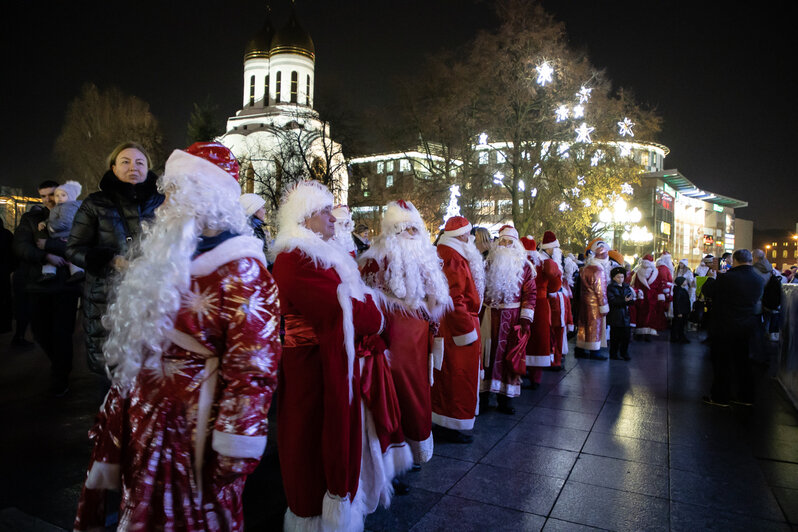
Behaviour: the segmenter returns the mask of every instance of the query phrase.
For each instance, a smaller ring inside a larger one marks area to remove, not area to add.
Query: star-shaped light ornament
[[[585,176],[581,175],[577,177],[577,185],[581,187],[585,185],[586,181],[586,180]]]
[[[631,146],[627,143],[620,143],[619,146],[619,152],[621,157],[629,157],[631,154]]]
[[[582,86],[580,90],[576,95],[579,99],[580,104],[588,102],[591,95],[593,89]]]
[[[619,134],[624,137],[628,135],[629,136],[634,137],[634,133],[632,129],[635,123],[631,121],[627,116],[621,121],[616,123],[619,127]]]
[[[603,152],[601,150],[597,150],[591,158],[591,166],[595,167],[596,166],[597,166],[604,156]]]
[[[571,210],[571,208],[569,204],[565,202],[562,202],[558,207],[558,209],[562,212],[564,212],[568,210]]]
[[[494,184],[500,185],[503,184],[504,174],[501,172],[497,171],[493,176],[493,180]]]
[[[584,117],[585,110],[583,105],[580,104],[573,107],[573,117],[576,118],[580,118]]]
[[[592,204],[590,199],[586,198],[584,200],[583,198],[583,203],[584,207],[589,208],[590,208]]]
[[[555,112],[556,118],[556,122],[561,122],[567,119],[570,113],[569,108],[565,105],[561,105]]]
[[[544,86],[548,83],[551,83],[553,80],[553,74],[554,70],[545,60],[542,64],[536,67],[537,75],[536,81],[539,85]]]
[[[538,190],[537,188],[532,188],[530,192],[531,197],[535,198],[537,196]]]
[[[479,145],[487,145],[487,141],[488,137],[487,133],[484,132],[479,135],[478,140]]]
[[[586,123],[582,123],[579,127],[575,129],[577,135],[576,142],[579,143],[581,142],[590,144],[592,141],[589,135],[596,129],[592,127],[588,127]]]
[[[581,192],[581,189],[577,187],[573,187],[570,191],[572,196],[576,197],[580,197],[579,196]]]
[[[621,194],[632,195],[634,194],[634,191],[633,186],[626,182],[621,185]]]

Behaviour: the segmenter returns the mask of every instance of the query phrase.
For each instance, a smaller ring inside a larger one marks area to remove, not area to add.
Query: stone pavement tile
[[[580,451],[589,433],[588,431],[545,425],[526,424],[520,425],[520,424],[507,434],[506,438],[510,440],[530,443],[541,446],[550,447],[572,451]]]
[[[775,521],[782,521],[784,517],[770,488],[763,480],[759,483],[750,481],[741,482],[731,469],[726,478],[708,477],[702,474],[674,469],[670,469],[670,480],[671,484],[670,495],[671,500],[707,507],[726,512],[753,516]]]
[[[540,515],[547,515],[563,485],[565,480],[525,472],[506,469],[483,464],[478,464],[472,469],[449,491],[449,495],[472,499],[488,504],[510,508]]]
[[[66,529],[54,525],[31,515],[27,514],[16,508],[12,507],[0,509],[0,532],[62,532]]]
[[[767,481],[770,486],[781,487],[793,489],[798,489],[798,464],[771,461],[769,460],[759,460],[759,464],[765,476]]]
[[[596,415],[586,413],[540,407],[536,407],[522,419],[521,424],[543,424],[589,431],[596,419]]]
[[[394,496],[391,501],[391,506],[387,509],[380,507],[366,518],[365,529],[374,532],[381,532],[408,531],[440,500],[441,494],[416,488],[412,488],[406,496]]]
[[[610,433],[602,433],[593,431],[590,434],[581,452],[590,454],[650,464],[658,466],[668,466],[668,445],[664,443],[628,437]]]
[[[592,431],[599,432],[610,433],[628,437],[643,439],[665,443],[668,443],[668,435],[667,424],[660,422],[648,421],[631,418],[622,418],[614,419],[608,418],[597,419]]]
[[[509,440],[503,440],[497,444],[481,462],[498,467],[559,478],[566,479],[576,461],[578,453],[569,451],[534,445],[528,443]]]
[[[542,532],[591,532],[604,529],[589,526],[557,519],[549,518],[546,522]]]
[[[786,523],[767,520],[745,515],[735,514],[721,510],[712,509],[676,501],[671,501],[670,517],[671,521],[671,531],[676,532],[712,531],[723,532],[789,532],[792,528]]]
[[[667,423],[668,419],[668,412],[666,406],[656,406],[652,405],[638,406],[617,402],[607,402],[603,407],[597,419],[611,418],[609,419],[625,418],[638,419],[646,421],[662,423]]]
[[[488,530],[494,532],[538,531],[542,529],[546,519],[542,516],[495,506],[475,501],[452,496],[445,496],[412,528],[412,532],[483,532]]]
[[[627,387],[613,386],[607,396],[607,401],[620,403],[635,406],[665,406],[667,403],[667,390],[640,386],[633,386]]]
[[[671,443],[670,448],[670,467],[703,475],[727,479],[731,470],[738,479],[753,482],[760,484],[764,482],[764,477],[758,463],[748,449],[740,451],[724,451],[711,448],[692,446],[685,446]]]
[[[658,530],[667,531],[669,526],[669,500],[629,492],[625,492],[598,486],[589,485],[569,480],[563,489],[550,516],[556,518],[600,528],[618,531],[653,531]]]
[[[668,469],[664,467],[606,457],[591,455],[582,453],[579,457],[568,480],[588,484],[657,497],[668,498],[669,492]]]
[[[469,444],[463,444],[447,443],[435,438],[434,449],[435,455],[473,462],[477,462],[485,456],[496,443],[506,435],[518,422],[517,416],[508,416],[494,412],[478,416],[475,423],[475,427],[473,431],[474,441]]]
[[[752,443],[754,455],[758,458],[793,463],[798,463],[798,440],[793,441],[779,440],[759,440]]]
[[[414,488],[421,488],[430,491],[440,493],[445,493],[455,484],[474,466],[474,462],[459,460],[442,456],[434,455],[429,462],[422,464],[420,471],[406,473],[401,479]]]
[[[772,488],[780,505],[789,522],[794,525],[798,525],[798,490],[786,488]]]
[[[605,401],[587,399],[579,397],[555,395],[546,395],[538,404],[538,406],[548,408],[596,414],[600,413]]]
[[[608,392],[606,387],[589,387],[583,386],[577,383],[571,384],[566,384],[560,383],[552,388],[548,395],[556,395],[568,397],[579,397],[587,399],[605,401]]]

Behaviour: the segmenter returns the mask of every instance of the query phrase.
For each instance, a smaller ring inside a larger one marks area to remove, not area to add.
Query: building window
[[[276,94],[275,99],[278,104],[281,100],[281,73],[279,70],[276,74]]]
[[[306,93],[305,104],[309,106],[311,105],[310,102],[310,96],[311,88],[310,75],[308,75],[306,79]]]
[[[268,107],[269,103],[270,94],[269,91],[269,75],[265,75],[264,86],[264,96],[263,105]]]
[[[384,162],[380,161],[378,162],[377,163],[377,173],[383,173],[385,169],[385,166]]]
[[[777,253],[775,249],[771,251],[772,258],[776,258],[777,257]]]
[[[489,161],[489,153],[486,151],[480,151],[478,155],[478,163],[481,165],[487,165]]]
[[[255,76],[253,75],[250,79],[250,88],[249,105],[253,107],[255,100]]]
[[[296,71],[292,71],[291,76],[291,94],[290,99],[291,103],[298,103],[298,74]]]
[[[787,250],[783,250],[783,258],[787,258],[788,256],[788,252]]]
[[[386,188],[388,188],[392,187],[394,183],[393,176],[392,174],[388,174],[387,176],[386,174]]]
[[[794,258],[798,258],[798,251],[797,249],[794,253]]]
[[[399,171],[402,172],[409,172],[411,169],[410,161],[406,159],[402,159],[399,163]]]
[[[394,168],[394,161],[390,160],[392,161],[387,161],[386,166],[386,171],[389,172],[393,172]]]

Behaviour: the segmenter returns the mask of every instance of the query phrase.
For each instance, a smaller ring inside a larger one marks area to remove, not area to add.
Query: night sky
[[[738,210],[738,216],[755,221],[756,227],[794,229],[798,216],[793,134],[796,74],[794,18],[794,3],[746,3],[735,8],[730,2],[574,0],[544,0],[543,5],[565,24],[573,45],[587,50],[594,66],[605,69],[615,84],[633,92],[639,101],[655,108],[665,123],[658,141],[671,148],[664,167],[677,168],[700,188],[750,202],[750,208]],[[168,149],[185,146],[186,124],[194,103],[209,98],[220,107],[220,117],[230,116],[241,107],[244,46],[264,22],[266,1],[242,0],[234,2],[95,2],[16,2],[3,8],[0,39],[5,64],[0,101],[3,128],[0,146],[0,184],[23,187],[32,194],[38,181],[57,176],[51,153],[69,103],[87,81],[104,88],[113,85],[148,102],[165,130]],[[469,0],[296,0],[299,19],[312,36],[316,47],[316,107],[338,101],[346,110],[396,104],[394,87],[432,52],[466,43],[477,31],[495,26],[489,3]],[[287,20],[289,1],[271,1],[276,27]]]

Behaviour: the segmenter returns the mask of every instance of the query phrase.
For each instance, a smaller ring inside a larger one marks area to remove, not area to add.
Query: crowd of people
[[[153,173],[145,149],[128,141],[112,151],[99,189],[79,203],[80,185],[47,181],[38,186],[43,205],[25,214],[12,239],[19,265],[16,342],[22,341],[29,320],[36,341],[51,360],[51,392],[58,397],[68,392],[73,337],[79,298],[90,369],[107,376],[109,389],[89,436],[94,444],[74,530],[89,530],[104,525],[106,490],[121,490],[119,529],[171,529],[175,523],[188,530],[243,530],[242,495],[246,478],[256,467],[267,444],[269,408],[275,398],[279,457],[287,504],[285,530],[362,530],[365,516],[409,490],[401,476],[431,460],[435,440],[469,445],[479,411],[494,407],[503,414],[514,415],[513,398],[540,385],[544,371],[561,371],[575,335],[575,358],[630,361],[630,338],[646,343],[670,329],[670,342],[687,343],[686,328],[708,328],[715,378],[708,404],[754,401],[748,370],[748,338],[756,331],[778,333],[780,292],[771,288],[796,276],[774,271],[762,254],[739,250],[729,257],[706,257],[694,272],[683,259],[675,265],[668,252],[644,255],[634,269],[600,237],[576,254],[564,253],[554,232],[546,230],[539,242],[506,224],[495,238],[460,215],[449,218],[433,243],[418,209],[408,200],[391,201],[384,209],[379,233],[370,241],[368,226],[355,224],[346,205],[336,205],[329,189],[314,180],[300,181],[286,190],[279,208],[274,240],[266,227],[264,199],[254,193],[241,195],[236,158],[220,143],[199,143],[172,153],[160,178]]]

